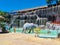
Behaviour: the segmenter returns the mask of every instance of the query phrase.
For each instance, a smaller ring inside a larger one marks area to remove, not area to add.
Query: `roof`
[[[47,8],[47,6],[41,6],[39,7],[38,7],[26,9],[14,11],[11,12],[21,12],[28,11],[32,10],[30,11],[35,10],[43,8]]]

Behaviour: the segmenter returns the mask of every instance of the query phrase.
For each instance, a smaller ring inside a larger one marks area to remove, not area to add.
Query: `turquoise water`
[[[40,34],[39,32],[40,37],[57,37],[58,34],[57,30],[40,30]],[[16,28],[16,32],[18,33],[22,33],[22,30],[24,29],[20,28]],[[14,32],[14,29],[12,28],[11,27],[10,32]],[[33,33],[26,33],[29,34],[35,34]]]
[[[53,35],[57,35],[58,34],[57,30],[40,30],[40,34],[46,34]]]
[[[40,37],[49,38],[49,37],[53,38],[58,37],[58,33],[57,30],[40,30],[40,34],[39,35]]]
[[[23,28],[16,28],[16,32],[18,33],[22,33]],[[15,31],[14,30],[12,27],[10,30],[11,33]],[[27,32],[27,34],[34,34],[32,32],[30,33]]]
[[[58,34],[57,30],[40,30],[40,33],[38,34],[45,34],[56,35]],[[16,28],[16,32],[20,32],[21,33],[23,29],[24,28]],[[11,27],[10,32],[14,32],[14,29],[12,28]]]
[[[21,33],[23,29],[21,28],[16,28],[16,32]],[[11,27],[10,32],[14,32],[14,29],[12,28]]]

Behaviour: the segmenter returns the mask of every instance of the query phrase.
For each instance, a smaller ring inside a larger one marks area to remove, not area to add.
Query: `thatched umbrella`
[[[0,16],[0,21],[4,21],[6,19],[2,16]]]
[[[6,19],[2,16],[0,16],[0,19]]]

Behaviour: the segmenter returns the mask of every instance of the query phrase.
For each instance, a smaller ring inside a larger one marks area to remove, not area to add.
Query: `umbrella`
[[[0,21],[4,21],[6,19],[2,16],[0,16]]]
[[[2,16],[0,16],[0,19],[6,19]]]

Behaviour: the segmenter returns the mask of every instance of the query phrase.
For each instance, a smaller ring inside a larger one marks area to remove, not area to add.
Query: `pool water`
[[[57,30],[40,30],[39,32],[39,36],[42,37],[57,37],[58,35],[58,34]],[[16,33],[22,33],[23,28],[16,28]],[[12,28],[11,27],[10,32],[14,32],[14,29]],[[29,34],[35,34],[31,32],[32,33],[26,33]]]
[[[57,30],[40,30],[40,34],[45,34],[56,35],[58,34]]]
[[[23,29],[21,28],[16,28],[16,32],[21,33]],[[11,27],[10,32],[14,32],[14,28],[12,28]]]

